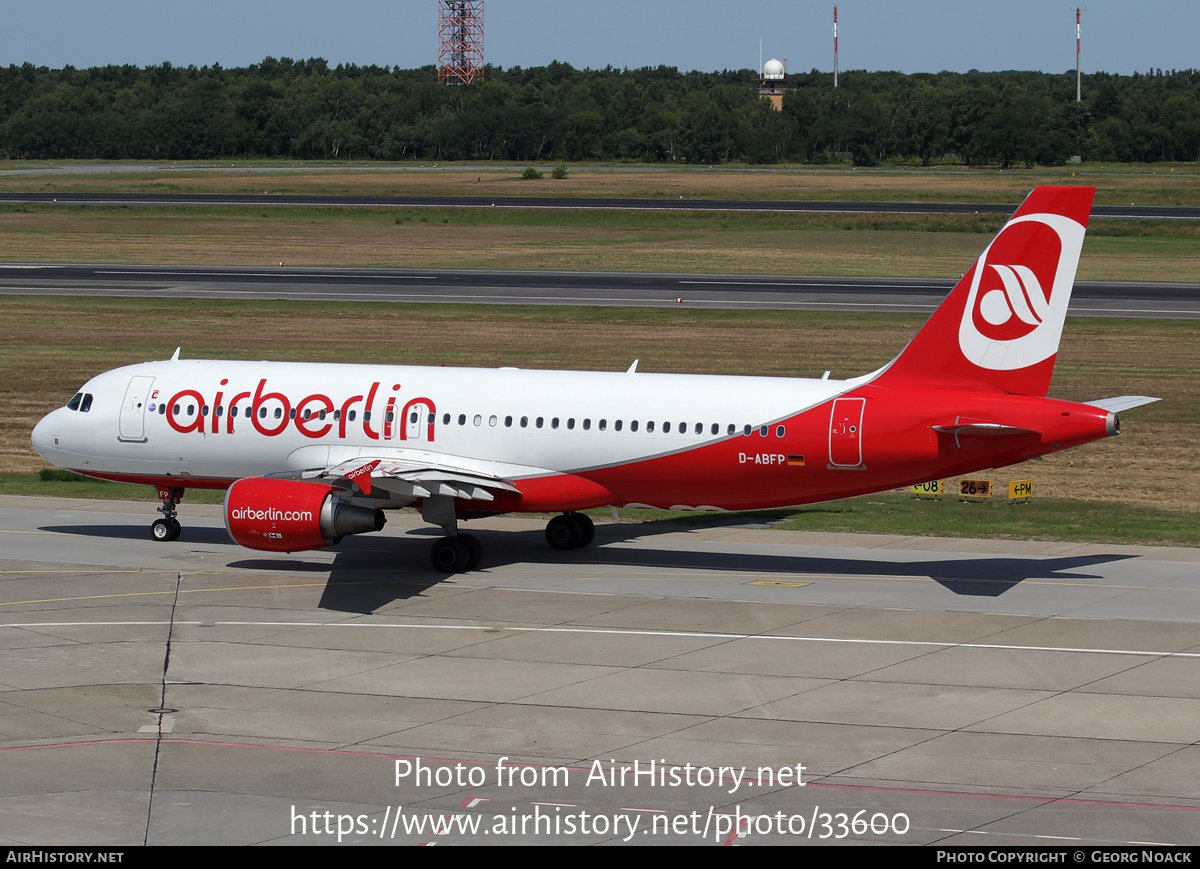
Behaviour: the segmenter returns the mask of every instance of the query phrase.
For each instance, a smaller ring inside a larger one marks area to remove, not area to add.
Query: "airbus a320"
[[[164,542],[180,536],[177,505],[188,488],[226,489],[224,520],[233,541],[259,551],[301,551],[336,545],[344,536],[381,530],[386,510],[413,507],[446,534],[432,546],[433,566],[446,573],[475,570],[483,558],[479,540],[459,529],[459,521],[514,511],[557,514],[545,528],[549,545],[562,550],[587,546],[595,535],[587,509],[607,506],[730,511],[798,505],[849,497],[1025,461],[1119,434],[1118,412],[1156,399],[1129,395],[1080,404],[1047,397],[1094,192],[1084,187],[1045,187],[1034,190],[901,354],[877,371],[849,380],[659,374],[636,371],[603,372],[214,361],[172,359],[120,368],[95,377],[33,429],[33,446],[47,461],[87,476],[156,486],[163,503],[151,534]]]

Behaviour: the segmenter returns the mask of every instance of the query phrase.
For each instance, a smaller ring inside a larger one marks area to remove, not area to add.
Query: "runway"
[[[39,264],[0,264],[0,295],[76,295],[147,298],[271,299],[374,302],[686,307],[749,309],[930,312],[940,304],[953,286],[953,280],[886,278],[851,278],[645,273],[551,272],[337,268],[264,268]],[[1200,284],[1077,282],[1068,311],[1073,316],[1200,318]]]
[[[470,523],[487,553],[481,571],[448,579],[426,569],[435,530],[398,515],[381,534],[349,539],[334,550],[275,556],[240,549],[227,541],[217,507],[182,505],[183,537],[171,545],[149,540],[153,505],[10,497],[0,500],[0,840],[7,844],[508,843],[764,844],[868,842],[989,846],[1195,844],[1200,796],[1200,552],[1191,549],[796,533],[730,522],[690,529],[664,523],[600,522],[595,546],[566,555],[546,548],[539,520],[516,517]]]
[[[16,204],[31,203],[71,205],[126,205],[172,207],[203,206],[295,206],[401,208],[480,208],[643,211],[710,211],[776,213],[1011,214],[1018,204],[970,203],[765,200],[606,198],[511,196],[438,196],[297,194],[155,193],[80,193],[56,191],[52,192],[0,192],[0,203]],[[1093,205],[1092,218],[1175,220],[1200,220],[1200,208],[1192,206],[1130,206]]]

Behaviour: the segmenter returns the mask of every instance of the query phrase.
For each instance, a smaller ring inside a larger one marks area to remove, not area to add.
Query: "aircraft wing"
[[[520,493],[510,478],[549,473],[541,469],[506,464],[501,468],[495,462],[441,454],[423,450],[398,449],[354,456],[322,468],[306,468],[271,476],[290,477],[348,487],[355,486],[365,495],[378,499],[409,501],[440,496],[472,501],[492,502],[497,492]]]
[[[484,468],[477,465],[494,465],[490,462],[458,462],[449,456],[424,455],[415,450],[411,456],[358,457],[322,470],[315,478],[328,481],[345,480],[358,486],[365,495],[381,496],[377,489],[396,499],[415,499],[442,496],[475,501],[493,501],[495,491],[519,492],[516,486],[507,479],[496,474],[494,468]]]

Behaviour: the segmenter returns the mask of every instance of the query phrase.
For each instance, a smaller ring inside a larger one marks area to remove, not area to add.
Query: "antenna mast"
[[[833,27],[834,49],[834,88],[838,88],[838,31],[837,6],[833,6]]]
[[[1084,87],[1079,76],[1079,45],[1080,41],[1079,30],[1079,6],[1075,6],[1075,102],[1084,102]]]

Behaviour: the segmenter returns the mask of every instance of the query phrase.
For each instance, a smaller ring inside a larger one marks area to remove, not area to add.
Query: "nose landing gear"
[[[170,542],[179,538],[181,531],[181,525],[177,519],[176,505],[183,495],[184,489],[180,488],[159,486],[158,494],[164,504],[157,511],[162,513],[164,518],[155,521],[151,527],[151,535],[154,540],[162,542]]]

